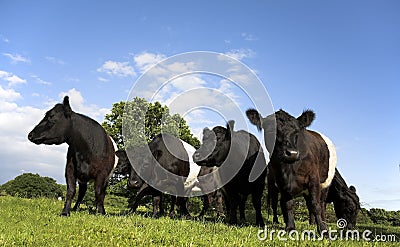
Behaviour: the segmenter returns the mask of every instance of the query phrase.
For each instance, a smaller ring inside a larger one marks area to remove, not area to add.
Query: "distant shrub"
[[[25,173],[6,183],[0,186],[0,190],[10,195],[19,197],[28,198],[36,198],[41,197],[54,198],[63,197],[63,186],[56,183],[55,179],[48,177],[41,177],[39,174]]]
[[[383,209],[375,208],[373,208],[369,210],[368,214],[373,223],[378,224],[385,225],[400,226],[400,211],[386,211]]]

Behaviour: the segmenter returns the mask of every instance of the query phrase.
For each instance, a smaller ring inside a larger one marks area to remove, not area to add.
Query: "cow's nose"
[[[135,180],[129,180],[128,183],[128,187],[131,188],[135,188],[139,187],[139,181]]]
[[[196,152],[193,154],[193,158],[194,162],[201,160],[200,159],[200,154]]]
[[[31,141],[33,138],[33,134],[31,131],[28,135],[28,139]]]
[[[299,152],[297,150],[291,149],[287,149],[285,152],[285,158],[289,160],[293,161],[297,160],[299,156]]]

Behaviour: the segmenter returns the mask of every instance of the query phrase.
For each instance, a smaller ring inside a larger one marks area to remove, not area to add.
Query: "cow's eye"
[[[54,115],[52,114],[48,114],[46,117],[46,118],[48,121],[52,121],[54,119]]]
[[[56,119],[55,119],[54,115],[48,115],[46,119],[48,121],[46,121],[48,126],[51,127],[56,123]]]

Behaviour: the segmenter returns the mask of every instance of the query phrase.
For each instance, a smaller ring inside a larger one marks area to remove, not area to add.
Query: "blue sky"
[[[330,137],[336,145],[338,154],[338,167],[347,182],[356,186],[362,202],[368,207],[377,207],[395,210],[400,210],[400,115],[398,95],[400,91],[400,8],[399,1],[250,1],[246,2],[232,1],[22,1],[0,0],[0,139],[4,146],[0,151],[0,185],[25,171],[53,177],[63,184],[66,146],[37,146],[27,141],[26,135],[48,110],[66,94],[70,95],[73,109],[90,116],[101,122],[113,103],[126,99],[135,81],[152,65],[161,60],[184,52],[209,51],[231,55],[255,71],[267,90],[275,109],[282,108],[296,116],[309,107],[318,115],[311,127]],[[236,87],[211,76],[185,78],[201,85],[219,82],[218,88],[235,98],[244,110],[247,106]],[[216,113],[188,114],[188,121],[197,136],[202,128],[224,123]],[[250,131],[260,136],[252,126]],[[168,93],[163,98],[168,103]]]

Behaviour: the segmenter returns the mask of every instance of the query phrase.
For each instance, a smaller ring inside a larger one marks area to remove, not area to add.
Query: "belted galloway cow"
[[[270,154],[270,170],[272,175],[281,194],[280,200],[282,212],[286,226],[286,231],[290,231],[295,229],[294,215],[293,216],[294,197],[305,194],[311,212],[315,218],[319,232],[326,234],[325,213],[325,203],[328,190],[327,189],[331,183],[335,173],[335,169],[337,160],[336,153],[333,143],[328,138],[321,134],[307,129],[311,124],[315,117],[315,113],[310,110],[304,111],[300,116],[296,118],[284,111],[280,110],[264,118],[254,109],[250,109],[245,112],[249,119],[259,130],[264,129],[264,137],[267,148]],[[271,145],[271,140],[275,140],[275,145]]]

